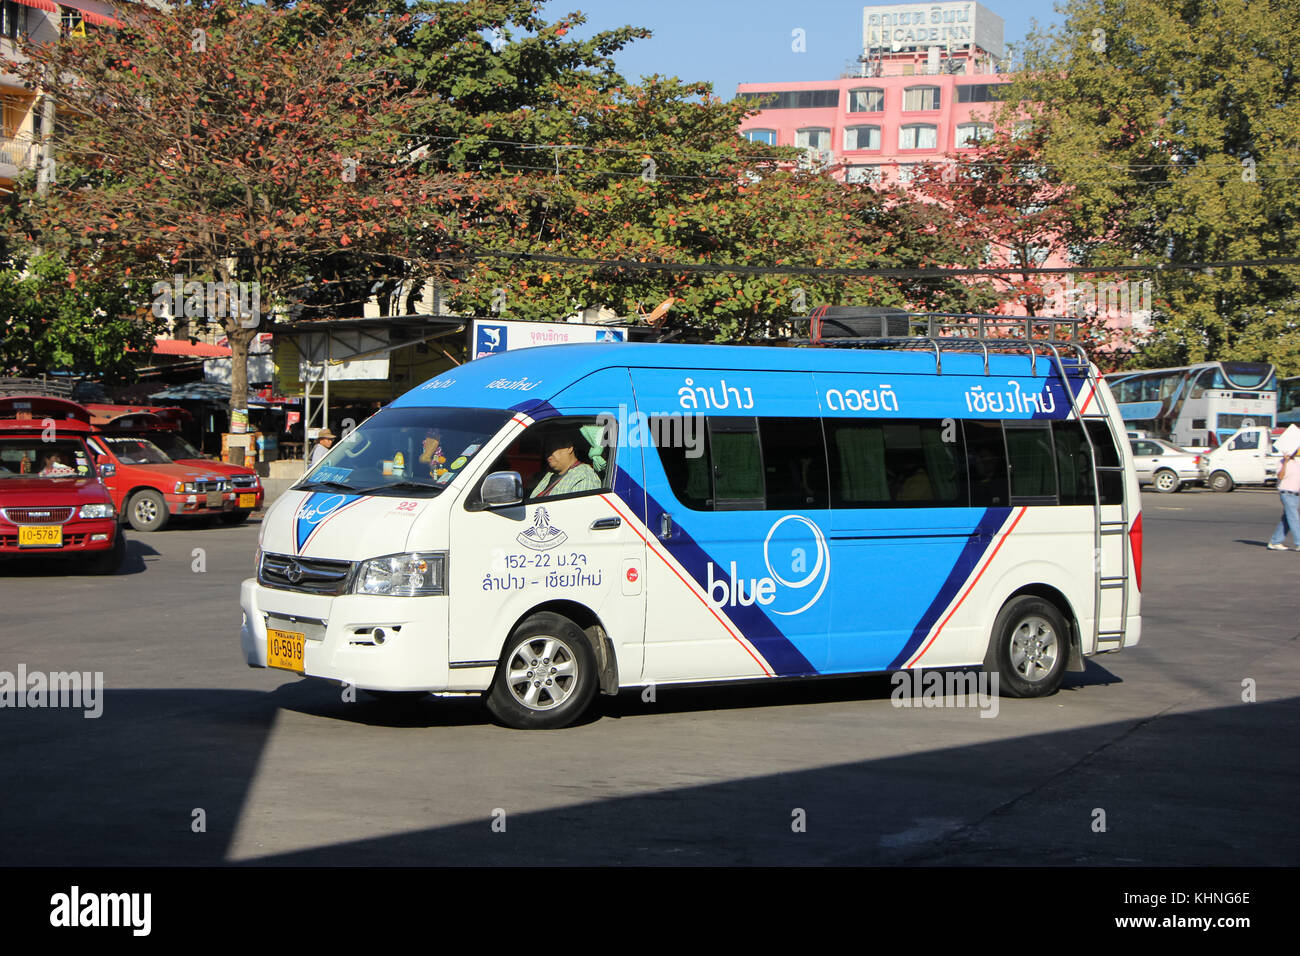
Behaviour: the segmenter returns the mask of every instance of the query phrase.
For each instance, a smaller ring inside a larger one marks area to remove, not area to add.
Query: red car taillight
[[[1129,531],[1129,537],[1132,550],[1135,582],[1139,591],[1141,590],[1142,559],[1143,551],[1142,524],[1142,516],[1140,511],[1134,519]]]

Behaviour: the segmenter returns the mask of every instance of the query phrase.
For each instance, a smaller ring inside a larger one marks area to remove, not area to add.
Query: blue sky
[[[621,73],[635,80],[644,74],[657,73],[713,82],[716,93],[729,99],[740,82],[835,79],[861,54],[862,11],[865,3],[845,0],[600,0],[546,0],[546,15],[550,21],[576,9],[588,15],[582,35],[625,25],[644,26],[653,31],[654,37],[633,43],[617,58]],[[1049,0],[983,0],[983,5],[1005,19],[1005,40],[1012,44],[1023,38],[1035,17],[1042,26],[1061,22]],[[792,30],[805,30],[806,53],[792,52]]]

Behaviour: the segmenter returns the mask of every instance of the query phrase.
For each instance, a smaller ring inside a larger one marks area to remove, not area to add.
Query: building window
[[[937,127],[930,125],[902,126],[899,131],[899,150],[932,150],[937,148]]]
[[[967,123],[956,126],[955,147],[959,149],[976,147],[992,139],[993,133],[993,128],[991,124],[983,123]]]
[[[845,180],[848,183],[879,183],[881,179],[880,167],[876,165],[858,165],[846,167]]]
[[[883,112],[885,108],[884,104],[885,90],[876,88],[864,88],[849,91],[849,113],[866,113]]]
[[[775,146],[777,142],[777,135],[774,130],[766,129],[752,129],[743,131],[742,135],[751,142],[758,143],[769,146]]]
[[[916,164],[898,164],[896,168],[897,170],[897,181],[900,183],[910,183],[914,177]]]
[[[844,128],[844,150],[877,150],[881,149],[880,136],[880,126],[856,126]]]
[[[977,103],[1001,101],[1004,97],[1004,92],[1000,88],[1003,84],[961,84],[956,87],[958,103]]]
[[[805,128],[796,131],[795,145],[807,149],[821,151],[830,149],[830,130],[826,128]]]
[[[922,87],[909,87],[904,90],[903,101],[903,111],[930,111],[940,109],[940,91],[938,87],[926,86]]]
[[[1033,127],[1032,121],[1026,120],[1014,122],[1011,133],[1012,140],[1018,140],[1026,137],[1032,133]]]
[[[2,9],[0,16],[0,36],[11,39],[17,39],[27,35],[27,7],[12,0],[3,0]]]
[[[743,92],[738,95],[740,99],[755,101],[755,105],[761,109],[773,109],[836,108],[839,102],[839,89],[834,89],[815,90],[752,92]]]

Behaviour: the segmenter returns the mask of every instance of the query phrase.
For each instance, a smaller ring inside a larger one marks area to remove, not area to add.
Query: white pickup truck
[[[1274,445],[1274,440],[1283,430],[1260,426],[1242,427],[1213,450],[1189,449],[1204,454],[1206,463],[1207,485],[1216,492],[1230,492],[1238,485],[1257,485],[1276,482],[1281,457]]]

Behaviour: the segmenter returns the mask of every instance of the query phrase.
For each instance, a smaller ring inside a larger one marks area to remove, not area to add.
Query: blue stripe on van
[[[820,673],[757,605],[728,607],[725,612],[745,638],[764,659],[777,676],[810,676]],[[685,569],[702,590],[706,587],[706,565],[711,562],[716,568],[715,580],[726,579],[729,587],[733,585],[719,564],[710,557],[681,524],[675,521],[671,548],[660,542]],[[666,511],[654,497],[644,492],[636,482],[627,478],[635,493],[644,495],[648,520],[646,524],[651,534],[656,534],[662,516]]]
[[[1009,506],[986,509],[936,596],[923,613],[904,647],[886,669],[896,670],[902,667],[921,645],[933,626],[961,589],[971,579],[974,570],[993,541],[995,533],[1002,527],[1013,510]]]

